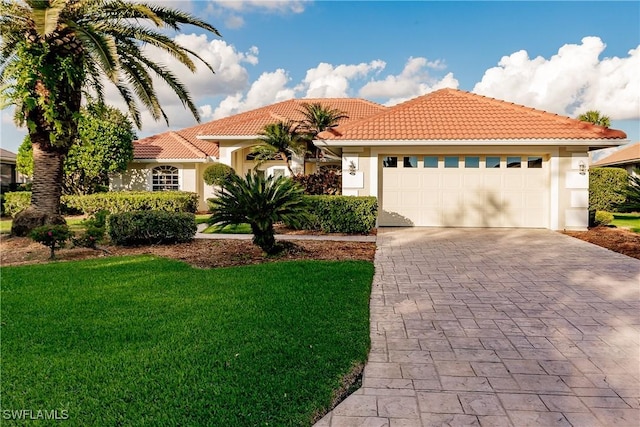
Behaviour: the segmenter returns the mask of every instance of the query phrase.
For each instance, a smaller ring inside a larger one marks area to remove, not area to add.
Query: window
[[[466,157],[465,158],[465,168],[479,168],[479,165],[480,161],[479,157],[475,156],[469,157],[470,156]]]
[[[485,162],[485,167],[488,168],[500,168],[500,157],[495,157],[487,156]]]
[[[392,157],[388,156],[383,158],[383,167],[388,168],[396,168],[397,166],[397,157]]]
[[[424,164],[424,168],[437,168],[438,166],[438,157],[436,156],[425,156],[423,160]]]
[[[521,168],[521,157],[507,157],[507,168]]]
[[[406,168],[417,168],[417,157],[415,156],[410,156],[408,157],[404,157],[403,162],[403,167]]]
[[[530,168],[542,168],[542,157],[536,156],[531,156],[529,157],[528,158],[527,167]]]
[[[459,166],[459,157],[455,156],[456,157],[449,156],[445,156],[444,161],[445,165],[445,168],[458,168]]]
[[[273,178],[276,179],[285,176],[285,169],[281,168],[273,168],[272,173]]]
[[[159,166],[152,169],[152,190],[155,191],[175,190],[175,191],[179,190],[179,173],[178,168],[171,166]]]

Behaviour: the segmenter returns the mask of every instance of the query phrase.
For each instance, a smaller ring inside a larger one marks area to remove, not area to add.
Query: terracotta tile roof
[[[342,98],[321,98],[319,99],[292,99],[207,123],[200,126],[198,130],[201,135],[224,136],[251,136],[259,134],[266,125],[276,121],[295,120],[302,120],[303,116],[300,112],[304,103],[319,103],[325,106],[345,112],[349,118],[344,120],[345,125],[388,109],[389,108],[364,99]]]
[[[134,159],[204,159],[210,156],[218,156],[219,149],[218,144],[195,139],[195,129],[196,127],[184,129],[178,132],[170,131],[144,138],[140,140],[134,141]]]
[[[613,153],[608,156],[601,159],[594,163],[593,162],[593,166],[626,165],[624,164],[640,163],[640,142],[625,145]]]
[[[621,131],[609,129],[539,110],[454,89],[443,89],[418,97],[393,107],[387,110],[337,128],[337,133],[326,132],[320,136],[327,139],[338,140],[492,140],[515,139],[626,139],[626,134]]]

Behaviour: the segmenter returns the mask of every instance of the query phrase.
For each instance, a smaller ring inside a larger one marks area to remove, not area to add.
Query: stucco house
[[[202,182],[201,174],[208,162],[217,161],[230,165],[240,174],[256,167],[249,154],[265,124],[288,119],[297,120],[303,102],[321,102],[346,112],[349,118],[332,131],[321,134],[315,144],[327,153],[326,160],[339,159],[343,173],[343,195],[377,196],[380,205],[379,226],[396,226],[531,227],[553,229],[585,229],[588,224],[588,152],[595,149],[618,146],[629,142],[625,133],[527,107],[454,89],[442,89],[392,107],[386,107],[359,99],[290,100],[179,131],[169,132],[135,142],[135,159],[127,173],[112,180],[114,189],[157,189],[172,188],[196,192],[201,195],[201,206],[213,191]],[[266,174],[288,174],[284,162],[274,161],[261,166]],[[293,159],[295,169],[309,173],[319,166],[314,160]]]
[[[616,167],[625,169],[631,175],[636,175],[635,170],[640,167],[640,142],[636,142],[636,143],[624,145],[614,152],[598,160],[591,165],[594,167]]]

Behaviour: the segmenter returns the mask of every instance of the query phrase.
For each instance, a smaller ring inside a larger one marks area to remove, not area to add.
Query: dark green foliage
[[[92,216],[83,221],[81,225],[84,227],[84,231],[78,235],[71,238],[73,245],[79,247],[85,247],[93,249],[96,249],[96,245],[101,242],[104,238],[106,230],[106,221],[110,212],[103,210],[97,212]]]
[[[624,169],[616,168],[591,168],[589,171],[589,210],[599,210],[613,212],[617,212],[617,206],[625,201],[625,196],[623,195],[628,183],[628,174]]]
[[[293,176],[293,180],[299,184],[304,188],[305,194],[310,195],[338,195],[341,193],[342,185],[342,176],[340,172],[333,169],[326,168],[322,168],[315,172],[316,173],[306,175],[302,174]]]
[[[104,210],[114,213],[148,210],[161,210],[171,212],[188,212],[195,213],[198,205],[198,195],[190,192],[172,191],[150,192],[146,191],[138,192],[126,192],[120,192],[98,193],[89,195],[75,196],[63,196],[63,203],[70,209],[77,209],[87,214],[92,214],[99,211]]]
[[[333,394],[353,366],[365,363],[369,347],[369,299],[374,268],[370,262],[339,262],[295,261],[216,269],[197,269],[178,261],[147,256],[135,256],[2,268],[2,409],[38,408],[69,410],[69,421],[2,422],[2,426],[75,426],[92,427],[141,425],[150,426],[312,426],[314,416],[329,408]]]
[[[206,184],[211,185],[215,185],[224,188],[229,179],[230,175],[235,175],[235,170],[231,167],[225,164],[221,163],[214,163],[206,168],[203,173],[203,179]]]
[[[4,194],[4,200],[3,204],[4,208],[4,214],[13,217],[19,212],[29,207],[31,200],[31,192],[22,191],[18,192],[9,192]]]
[[[112,243],[125,246],[134,245],[169,243],[178,243],[191,241],[195,235],[197,230],[194,214],[185,212],[149,211],[122,212],[110,215],[107,220],[107,229]]]
[[[635,175],[629,175],[629,180],[625,188],[621,191],[620,196],[624,197],[624,201],[616,205],[616,207],[619,211],[626,212],[640,212],[640,168],[634,169]]]
[[[377,218],[377,199],[373,197],[329,196],[304,196],[309,208],[310,214],[305,222],[301,225],[301,229],[321,230],[325,232],[352,233],[367,233],[372,230],[375,226]],[[287,223],[287,226],[295,227],[293,224]]]
[[[261,143],[253,148],[253,154],[257,165],[263,164],[264,162],[276,159],[284,160],[291,175],[295,175],[291,165],[290,157],[293,155],[304,156],[307,150],[307,144],[309,140],[308,134],[301,132],[298,124],[290,121],[282,122],[267,124],[261,133],[260,139]]]
[[[30,234],[30,236],[33,240],[50,248],[50,259],[55,259],[55,249],[63,247],[68,239],[71,237],[71,233],[67,225],[44,225],[33,229]]]
[[[236,175],[232,175],[224,192],[219,192],[218,197],[213,200],[210,224],[217,224],[221,226],[246,223],[251,226],[253,234],[253,242],[268,254],[275,254],[281,249],[275,242],[274,223],[282,221],[288,223],[299,225],[306,215],[307,206],[304,200],[302,189],[290,179],[285,177],[275,178],[271,176],[266,178],[253,174],[247,174],[245,179]]]

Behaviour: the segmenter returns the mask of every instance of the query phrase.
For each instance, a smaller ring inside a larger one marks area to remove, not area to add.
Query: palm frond
[[[113,82],[118,81],[118,57],[116,45],[114,38],[108,34],[97,32],[91,25],[83,26],[72,24],[70,27],[83,44],[84,49],[87,50],[92,57],[98,64],[107,77]]]
[[[28,2],[32,9],[31,14],[34,24],[36,32],[41,36],[46,37],[52,34],[58,27],[60,23],[60,16],[64,9],[70,3],[66,0],[47,0],[41,1],[32,0]]]

